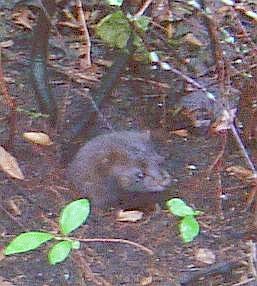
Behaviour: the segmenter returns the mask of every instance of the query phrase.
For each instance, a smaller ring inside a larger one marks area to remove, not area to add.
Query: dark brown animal
[[[163,192],[170,183],[170,178],[167,172],[161,168],[160,164],[163,162],[163,158],[155,152],[152,145],[149,132],[121,131],[98,136],[88,142],[80,149],[67,169],[67,177],[81,194],[91,200],[93,207],[105,209],[111,207],[123,206],[124,205],[130,208],[136,207],[137,195],[148,192],[155,193]]]

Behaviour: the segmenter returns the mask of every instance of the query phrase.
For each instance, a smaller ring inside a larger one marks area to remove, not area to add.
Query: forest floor
[[[87,223],[77,230],[72,236],[83,238],[116,238],[130,240],[146,247],[153,251],[152,255],[139,248],[124,243],[102,242],[92,242],[84,243],[65,262],[51,267],[47,260],[48,245],[44,245],[37,250],[24,254],[9,256],[0,256],[0,286],[109,285],[147,285],[166,286],[186,285],[209,286],[257,285],[254,261],[253,241],[246,236],[239,237],[235,234],[248,230],[253,218],[250,211],[246,209],[248,196],[251,189],[245,182],[229,174],[228,168],[232,166],[245,166],[245,162],[233,138],[229,138],[218,170],[213,164],[222,151],[223,145],[222,137],[204,132],[198,133],[188,129],[183,136],[167,126],[171,119],[162,117],[165,111],[162,107],[163,97],[149,96],[149,90],[144,91],[144,82],[124,75],[118,88],[102,111],[104,115],[117,129],[147,129],[151,126],[156,137],[158,151],[166,157],[166,166],[171,175],[173,183],[170,189],[171,197],[179,197],[195,208],[204,212],[197,218],[201,228],[199,236],[191,243],[183,243],[178,231],[178,219],[166,210],[146,211],[143,218],[136,222],[119,222],[114,211],[101,214],[92,214]],[[81,111],[82,104],[87,105],[87,98],[82,96],[99,81],[96,77],[95,81],[82,84],[75,83],[58,73],[51,66],[50,70],[51,86],[58,100],[59,106],[64,105],[66,109],[57,130],[49,130],[44,120],[31,118],[26,112],[18,112],[17,129],[12,152],[25,176],[25,180],[16,180],[9,177],[4,173],[0,172],[0,245],[2,249],[16,235],[24,231],[39,230],[57,231],[57,224],[60,211],[69,201],[76,198],[64,176],[64,169],[59,162],[62,137],[70,121],[75,121],[78,114],[86,111]],[[34,93],[31,87],[29,71],[30,37],[26,37],[26,33],[10,22],[11,9],[4,7],[1,11],[0,25],[5,28],[6,34],[0,40],[12,40],[14,44],[4,50],[2,58],[5,76],[9,92],[15,99],[20,110],[27,111],[35,107]],[[27,131],[47,132],[55,143],[51,146],[36,146],[25,141],[21,135]],[[8,127],[4,123],[1,127],[2,143],[8,137]],[[6,114],[6,110],[2,107],[1,113]],[[95,68],[103,73],[102,67]]]

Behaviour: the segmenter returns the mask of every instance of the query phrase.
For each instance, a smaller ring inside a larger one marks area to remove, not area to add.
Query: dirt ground
[[[146,98],[147,90],[139,95],[135,95],[139,88],[143,88],[145,83],[137,84],[135,89],[130,88],[136,83],[131,79],[122,82],[112,97],[112,102],[103,108],[103,115],[118,129],[147,129],[151,126],[156,137],[157,147],[160,153],[166,157],[166,165],[172,177],[173,183],[169,191],[171,197],[180,197],[193,207],[204,212],[198,219],[201,227],[200,235],[191,243],[184,244],[178,232],[178,220],[166,210],[146,211],[142,220],[135,223],[129,222],[118,222],[115,217],[115,212],[92,214],[87,223],[74,233],[74,237],[87,238],[117,238],[129,240],[144,246],[153,251],[153,256],[141,249],[125,243],[95,242],[82,243],[80,250],[76,250],[65,262],[54,266],[48,265],[47,252],[49,244],[29,253],[7,257],[0,256],[0,285],[6,286],[103,285],[132,285],[174,286],[181,285],[214,286],[257,285],[254,261],[254,242],[247,236],[238,235],[249,229],[252,219],[250,211],[245,210],[247,198],[251,189],[243,182],[229,175],[226,168],[237,165],[246,166],[233,139],[228,141],[219,172],[210,168],[222,150],[222,137],[212,136],[207,132],[197,133],[191,130],[185,137],[177,135],[163,127],[163,98],[156,96]],[[58,103],[66,108],[57,130],[49,130],[44,119],[33,119],[23,112],[19,112],[14,147],[11,153],[17,160],[25,176],[24,181],[12,179],[2,172],[0,174],[0,245],[2,249],[15,235],[28,230],[47,230],[55,232],[60,210],[67,203],[76,197],[64,177],[64,170],[60,163],[60,152],[62,137],[68,133],[65,129],[81,110],[81,101],[86,107],[87,99],[82,97],[95,83],[80,85],[68,80],[51,68],[50,75],[52,88],[58,99]],[[4,9],[6,14],[2,23],[9,38],[15,43],[3,52],[3,67],[10,94],[16,99],[18,107],[24,110],[29,110],[36,107],[29,77],[30,38],[9,21],[10,10]],[[25,142],[21,135],[26,131],[42,131],[48,133],[54,141],[54,146],[41,147]],[[3,122],[1,126],[1,143],[7,138],[8,128]],[[1,106],[1,113],[6,114],[5,106]],[[166,118],[165,126],[169,125],[170,118]],[[204,253],[204,257],[199,254]]]

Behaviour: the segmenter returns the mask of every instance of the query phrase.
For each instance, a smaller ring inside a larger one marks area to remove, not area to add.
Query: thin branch
[[[147,8],[149,7],[153,0],[146,0],[143,5],[139,10],[139,11],[133,16],[138,17],[142,16]]]
[[[106,238],[90,238],[86,239],[74,237],[69,237],[69,239],[79,240],[79,241],[88,243],[89,242],[98,242],[111,243],[123,243],[131,245],[140,249],[150,255],[152,255],[154,254],[152,250],[144,246],[137,243],[133,242],[129,240],[124,239]],[[63,241],[63,237],[55,237],[58,239],[62,239]]]
[[[91,44],[90,37],[86,23],[86,22],[82,6],[81,0],[76,0],[76,5],[78,9],[78,16],[80,24],[83,29],[84,33],[86,46],[85,48],[85,52],[86,56],[82,62],[83,68],[87,68],[91,66],[92,65],[91,61],[91,57],[90,53],[91,49]]]

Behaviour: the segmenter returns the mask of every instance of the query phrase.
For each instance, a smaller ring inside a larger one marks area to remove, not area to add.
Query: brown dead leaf
[[[4,254],[4,248],[5,247],[1,246],[0,251],[0,261],[2,261],[6,256]],[[0,277],[0,282],[1,280],[1,275]],[[0,285],[1,285],[1,284],[0,283]]]
[[[170,133],[173,134],[174,134],[180,137],[187,137],[188,135],[188,131],[185,129],[177,129],[179,130],[175,130]]]
[[[215,262],[216,258],[215,254],[209,249],[203,248],[201,248],[197,250],[195,254],[195,258],[199,261],[207,264],[213,264]]]
[[[226,171],[230,174],[228,175],[234,176],[243,181],[252,182],[252,181],[256,180],[255,176],[251,170],[238,165],[234,166],[232,166],[227,168]]]
[[[6,281],[4,277],[0,276],[0,285],[3,286],[15,286],[15,284],[13,284],[10,282]]]
[[[13,40],[6,40],[8,41],[4,41],[0,42],[0,47],[3,48],[7,48],[13,46],[14,43]]]
[[[0,147],[0,167],[2,170],[3,171],[12,177],[18,179],[23,180],[24,178],[24,176],[20,168],[19,167],[17,162],[15,158],[9,153],[1,146]]]
[[[32,143],[40,145],[48,146],[53,144],[53,143],[47,134],[46,134],[42,132],[24,132],[23,134],[23,138],[29,142]]]
[[[146,286],[152,284],[153,278],[152,276],[147,276],[149,277],[143,277],[140,282],[140,285],[142,286]]]
[[[120,210],[117,214],[117,221],[128,222],[135,222],[142,219],[143,215],[143,212],[137,211],[126,211]]]
[[[22,197],[18,196],[15,196],[13,197],[9,200],[7,201],[8,211],[10,211],[12,215],[16,216],[20,216],[22,215],[21,206],[23,204],[24,200]]]
[[[32,26],[31,19],[32,14],[30,10],[24,9],[21,10],[13,14],[12,17],[15,24],[21,25],[21,26],[26,28],[30,30],[32,30]]]
[[[58,23],[60,26],[67,27],[74,29],[80,29],[80,27],[79,23],[77,23],[66,21],[61,21]]]
[[[184,38],[184,42],[188,44],[199,48],[203,46],[203,45],[200,40],[195,37],[192,33],[188,33]]]

